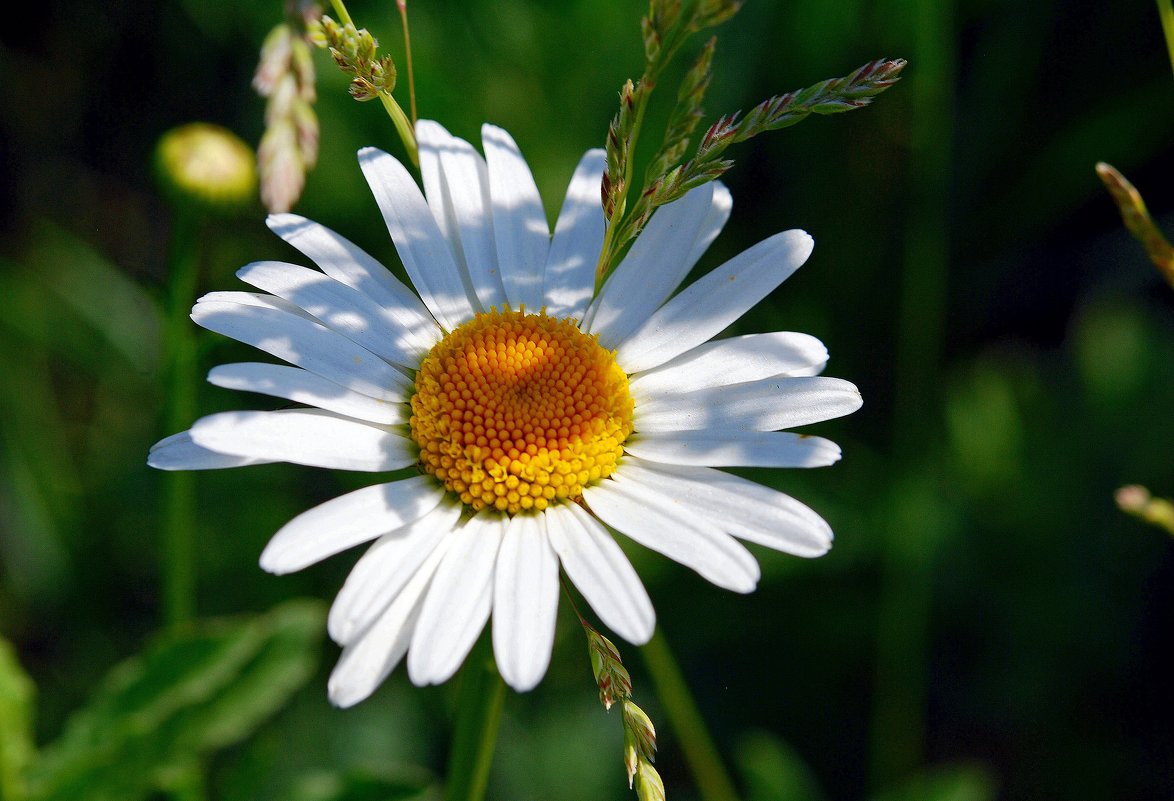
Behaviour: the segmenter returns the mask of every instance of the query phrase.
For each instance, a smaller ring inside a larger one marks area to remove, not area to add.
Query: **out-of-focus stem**
[[[188,314],[194,299],[198,276],[198,213],[181,203],[175,213],[172,240],[167,262],[167,312],[165,348],[167,403],[164,419],[166,432],[173,433],[189,427],[196,414],[196,342]],[[196,604],[195,499],[195,474],[186,470],[164,473],[164,503],[162,564],[164,621],[171,626],[183,625],[194,617]]]
[[[485,796],[505,695],[505,684],[497,670],[492,656],[489,636],[481,637],[462,669],[459,703],[444,795],[445,801],[481,801]]]
[[[339,21],[346,25],[355,25],[345,6],[343,0],[331,0],[331,4],[336,13],[339,17]]]
[[[698,793],[702,801],[738,801],[738,795],[674,657],[661,630],[657,628],[650,641],[640,650],[654,684],[656,693],[680,741],[684,755],[696,782]]]
[[[925,412],[940,407],[938,393],[945,327],[946,287],[950,247],[947,216],[953,131],[951,90],[955,71],[952,0],[916,0],[905,16],[914,22],[910,83],[912,94],[910,161],[909,207],[898,324],[893,451],[895,462],[914,463],[938,434],[937,420]],[[934,520],[916,521],[898,518],[890,521],[882,551],[881,584],[878,606],[876,667],[871,726],[870,771],[873,789],[884,787],[920,766],[924,758],[932,571],[939,533]]]

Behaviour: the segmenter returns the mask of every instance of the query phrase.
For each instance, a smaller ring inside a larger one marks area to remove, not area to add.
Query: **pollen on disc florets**
[[[416,391],[412,398],[411,435],[420,448],[420,469],[434,476],[475,510],[492,507],[512,515],[525,510],[542,510],[559,499],[577,501],[586,485],[611,475],[623,453],[623,442],[632,431],[633,404],[626,377],[611,353],[600,346],[596,338],[580,331],[573,320],[497,309],[479,314],[444,337],[423,360],[416,375]]]

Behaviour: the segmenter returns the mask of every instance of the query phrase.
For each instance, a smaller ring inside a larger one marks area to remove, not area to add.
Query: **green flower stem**
[[[340,21],[345,25],[355,25],[345,6],[343,0],[331,0],[331,4]]]
[[[188,315],[194,298],[198,276],[198,212],[179,206],[175,213],[171,244],[167,261],[167,310],[164,363],[166,372],[167,400],[164,423],[166,432],[173,433],[189,427],[196,414],[196,346],[195,337]],[[164,474],[163,563],[163,611],[165,623],[172,627],[183,624],[194,618],[196,605],[195,496],[195,474],[188,471],[177,471]]]
[[[418,169],[419,165],[418,147],[414,133],[414,126],[395,99],[387,92],[380,91],[378,95],[382,104],[392,121],[395,128],[403,143],[414,166]],[[347,9],[343,0],[331,0],[332,7],[342,23],[357,28]],[[413,112],[414,117],[414,86],[410,88],[412,94]],[[406,35],[406,15],[405,17],[405,37]]]
[[[403,143],[414,166],[419,168],[418,146],[414,134],[413,126],[400,106],[390,94],[385,92],[380,92],[379,97],[384,107],[391,119]]]
[[[910,152],[913,181],[908,188],[909,207],[904,235],[905,249],[898,320],[893,449],[894,462],[914,464],[928,443],[940,438],[940,421],[924,410],[939,408],[942,350],[945,339],[946,280],[950,255],[947,214],[953,139],[951,88],[955,77],[953,1],[917,0],[906,17],[913,21],[911,62],[918,68],[910,78],[912,94]],[[920,767],[924,760],[932,582],[936,551],[945,526],[939,515],[894,515],[886,526],[881,561],[881,584],[878,602],[876,667],[870,738],[870,780],[874,790],[888,786]],[[935,486],[917,484],[929,505],[939,498]]]
[[[683,752],[697,785],[697,789],[702,801],[738,801],[738,795],[662,631],[658,626],[649,642],[641,650],[645,664],[653,681],[656,693],[681,743]]]
[[[505,684],[497,670],[492,655],[489,636],[487,631],[474,648],[462,669],[459,703],[444,795],[445,801],[481,801],[485,796],[505,695]]]
[[[409,92],[411,120],[413,128],[417,120],[417,111],[410,35],[406,4],[406,0],[397,0],[397,5],[400,16],[403,33]]]
[[[1174,6],[1172,6],[1171,0],[1157,0],[1158,9],[1167,45],[1172,68],[1174,70]]]

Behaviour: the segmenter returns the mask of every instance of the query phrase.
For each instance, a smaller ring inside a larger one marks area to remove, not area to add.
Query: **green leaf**
[[[142,654],[114,668],[83,710],[74,714],[60,739],[47,748],[31,775],[32,798],[42,801],[133,801],[175,781],[174,776],[190,772],[192,758],[241,741],[278,710],[314,671],[324,623],[324,611],[319,603],[296,601],[278,607],[264,615],[234,620],[204,622],[182,633],[166,635]]]
[[[433,796],[432,778],[422,771],[405,771],[401,773],[377,775],[365,772],[352,772],[342,774],[327,772],[317,772],[298,778],[287,801],[409,801]]]
[[[6,640],[0,639],[0,798],[10,801],[19,801],[27,797],[24,772],[35,756],[35,746],[32,733],[35,691],[35,685],[19,664],[14,648]]]
[[[779,738],[766,732],[753,732],[742,738],[737,749],[737,761],[743,777],[746,790],[745,801],[824,801],[825,797],[813,773],[803,760],[789,745]]]
[[[941,765],[927,769],[896,787],[875,795],[871,801],[994,801],[996,794],[995,783],[989,771],[979,765]]]

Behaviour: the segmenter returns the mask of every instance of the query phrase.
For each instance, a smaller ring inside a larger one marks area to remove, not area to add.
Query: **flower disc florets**
[[[586,485],[611,475],[623,453],[623,442],[632,431],[633,404],[626,375],[616,364],[613,353],[601,348],[595,337],[582,333],[573,320],[507,310],[482,313],[445,336],[423,360],[416,375],[416,391],[411,400],[411,433],[420,450],[420,466],[475,510],[492,507],[512,515],[525,510],[543,510],[556,499],[577,500]]]

